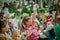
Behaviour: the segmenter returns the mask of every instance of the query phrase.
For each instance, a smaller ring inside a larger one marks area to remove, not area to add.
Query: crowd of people
[[[37,12],[37,14],[35,9],[34,12],[29,14],[25,14],[21,17],[22,18],[18,20],[17,18],[16,20],[16,13],[14,13],[10,15],[4,12],[3,13],[4,10],[1,11],[3,12],[0,12],[0,40],[56,40],[60,40],[59,37],[60,39],[60,36],[58,32],[57,31],[58,35],[56,35],[55,28],[54,26],[58,26],[58,30],[60,27],[59,23],[58,25],[58,20],[60,20],[58,17],[58,13],[60,9],[60,0],[59,2],[59,6],[54,17],[55,17],[54,19],[52,14],[51,16],[49,12],[47,12],[45,13],[44,18],[43,20],[42,15],[40,11]],[[38,7],[37,6],[37,8],[38,8]]]
[[[29,15],[26,15],[26,16],[22,17],[22,19],[21,20],[18,20],[16,19],[16,14],[13,13],[12,18],[10,20],[9,15],[6,15],[5,14],[1,12],[1,14],[0,14],[0,40],[8,40],[9,39],[9,40],[53,40],[57,38],[55,37],[55,33],[53,28],[55,24],[54,24],[54,21],[50,21],[53,20],[51,19],[51,16],[48,15],[48,16],[46,16],[46,19],[44,20],[44,19],[41,18],[40,15],[42,14],[39,11],[37,17],[36,17],[35,13],[33,13]],[[7,34],[10,36],[7,36]],[[45,20],[47,20],[45,21]],[[51,37],[50,37],[51,36]]]

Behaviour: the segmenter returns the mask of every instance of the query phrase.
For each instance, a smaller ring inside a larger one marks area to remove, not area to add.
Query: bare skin
[[[60,10],[60,0],[58,0],[58,7],[56,11],[55,18],[55,25],[58,21],[58,14]]]

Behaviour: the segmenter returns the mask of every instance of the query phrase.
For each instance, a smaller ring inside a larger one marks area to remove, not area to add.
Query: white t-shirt
[[[47,38],[47,37],[40,29],[39,32],[40,38]],[[44,26],[40,26],[40,28],[42,27]]]
[[[47,22],[47,28],[45,29],[51,30],[53,28],[53,24],[51,22]]]
[[[15,30],[16,27],[18,30],[18,20],[16,19],[10,19],[10,21],[13,25]]]
[[[40,29],[39,32],[40,38],[47,38],[47,37],[43,32],[42,33]]]

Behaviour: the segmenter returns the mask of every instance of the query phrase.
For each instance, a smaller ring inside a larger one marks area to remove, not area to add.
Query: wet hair
[[[47,22],[42,23],[46,25],[47,25]]]
[[[43,19],[39,20],[42,21],[43,21]]]
[[[46,27],[44,27],[44,31],[47,27],[47,26],[47,22],[42,23],[45,25],[46,25]]]
[[[0,13],[0,33],[2,29],[4,26],[5,28],[6,22],[5,17]]]
[[[23,19],[22,23],[25,25],[26,25],[26,22],[31,19],[30,18],[29,16],[25,16]]]
[[[41,13],[39,10],[38,13]]]

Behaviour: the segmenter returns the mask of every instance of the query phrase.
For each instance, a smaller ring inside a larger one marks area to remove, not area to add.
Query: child
[[[12,38],[15,40],[20,40],[20,31],[16,29],[15,28],[12,34]]]
[[[42,23],[44,24],[41,26],[40,25],[39,35],[40,33],[40,38],[37,40],[48,40],[48,39],[45,33],[44,34],[44,30],[45,30],[47,26],[46,23]]]
[[[37,30],[32,27],[32,22],[30,18],[31,17],[24,17],[23,22],[24,26],[25,24],[24,28],[24,32],[26,32],[26,35],[24,36],[27,36],[27,40],[37,40],[38,32]]]
[[[3,15],[1,15],[3,13],[0,13],[0,36],[0,40],[14,40],[7,34],[8,28],[8,23]]]

